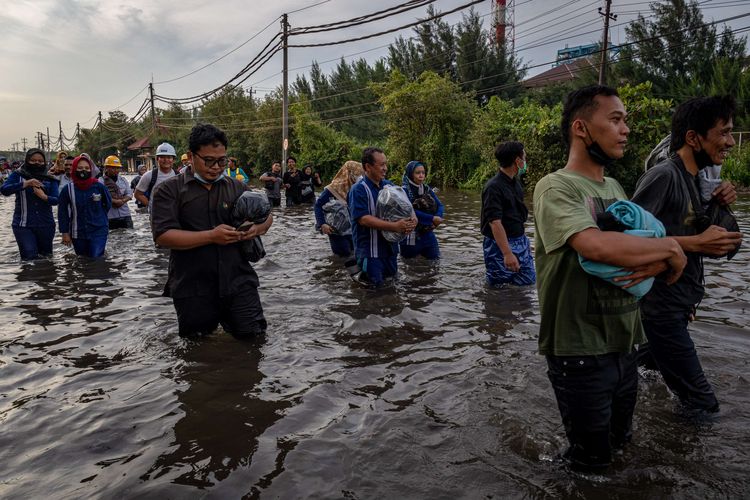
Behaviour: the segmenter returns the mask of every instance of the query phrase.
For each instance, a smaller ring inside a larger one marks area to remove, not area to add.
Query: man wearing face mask
[[[741,241],[742,235],[717,226],[709,226],[701,219],[699,198],[698,175],[700,170],[715,165],[721,165],[735,143],[732,133],[735,104],[731,96],[694,98],[680,105],[673,115],[670,142],[671,155],[647,171],[639,180],[632,200],[655,215],[664,225],[668,235],[673,236],[685,252],[688,260],[684,273],[675,284],[668,286],[663,277],[658,276],[651,290],[641,301],[644,329],[649,342],[649,350],[671,391],[675,393],[689,415],[701,418],[719,411],[719,403],[703,371],[687,327],[704,295],[703,274],[703,256],[722,256],[735,249]],[[724,181],[712,194],[720,204],[727,205],[735,201],[736,193],[731,183]]]
[[[495,151],[495,156],[499,164],[498,173],[485,184],[482,194],[482,206],[480,227],[484,237],[483,248],[486,270],[486,281],[491,287],[510,283],[516,285],[533,285],[536,281],[536,275],[528,237],[525,235],[524,224],[528,217],[528,210],[524,203],[523,186],[518,178],[527,171],[526,156],[522,142],[509,141],[498,145]]]
[[[110,155],[105,159],[104,168],[105,175],[100,180],[107,188],[111,197],[112,205],[107,214],[110,230],[115,229],[122,229],[133,228],[133,223],[128,203],[132,198],[132,191],[129,184],[125,178],[120,174],[122,170],[122,165],[120,159],[114,155]]]
[[[609,87],[593,85],[570,93],[566,100],[561,122],[564,143],[569,147],[566,166],[546,176],[535,187],[533,203],[535,214],[535,257],[540,313],[539,352],[546,357],[548,372],[569,444],[564,456],[573,468],[586,471],[602,471],[610,464],[613,450],[621,448],[632,439],[632,418],[636,402],[638,377],[636,346],[644,341],[637,298],[620,287],[585,272],[579,262],[579,255],[589,260],[629,269],[630,286],[666,271],[668,284],[677,281],[685,265],[686,258],[679,244],[673,238],[642,238],[615,231],[600,231],[596,219],[615,201],[628,199],[617,181],[604,175],[604,168],[623,156],[629,132],[626,122],[627,112],[616,91]]]

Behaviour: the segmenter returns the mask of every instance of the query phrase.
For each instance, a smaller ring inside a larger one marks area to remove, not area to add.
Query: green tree
[[[415,81],[410,82],[402,73],[396,70],[391,75],[387,83],[373,85],[385,112],[388,133],[387,152],[392,167],[398,173],[409,160],[421,160],[427,165],[432,183],[447,185],[457,185],[465,180],[470,170],[469,151],[464,147],[477,107],[470,94],[462,92],[460,86],[453,82],[447,77],[442,77],[432,72],[425,72]]]

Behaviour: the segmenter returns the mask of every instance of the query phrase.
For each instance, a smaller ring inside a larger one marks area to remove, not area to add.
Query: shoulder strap
[[[687,191],[696,218],[703,216],[705,212],[699,198],[697,190],[694,183],[688,182],[680,168],[672,158],[667,158],[669,163],[676,171],[680,179],[683,186]]]
[[[150,198],[158,176],[159,169],[158,167],[153,169],[152,170],[151,174],[152,173],[147,193],[148,193],[148,197]]]

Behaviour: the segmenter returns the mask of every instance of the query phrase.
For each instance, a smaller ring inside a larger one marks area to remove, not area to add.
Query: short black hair
[[[189,142],[189,150],[193,153],[197,153],[202,146],[211,145],[218,143],[222,144],[226,148],[228,145],[228,140],[226,134],[220,129],[211,124],[207,124],[197,123],[192,129],[188,140]]]
[[[274,164],[278,164],[281,165],[281,160],[273,160],[272,163],[272,167]]]
[[[516,159],[523,156],[524,151],[524,147],[522,143],[517,141],[508,141],[497,145],[494,154],[501,168],[506,168],[512,165]]]
[[[374,155],[377,153],[385,154],[382,149],[375,147],[368,147],[363,150],[362,157],[362,161],[361,161],[363,168],[365,164],[374,165],[375,163]]]
[[[686,142],[686,135],[689,130],[693,130],[701,136],[706,137],[708,131],[717,125],[719,121],[727,122],[734,117],[736,110],[736,102],[732,96],[726,96],[699,97],[691,99],[679,105],[674,112],[672,119],[670,142],[670,149],[673,153],[683,147]]]
[[[290,156],[287,157],[286,161],[287,165],[290,160],[294,160],[296,164],[297,162],[297,161],[295,157],[290,155]]]
[[[562,138],[566,148],[570,149],[570,128],[573,121],[581,116],[589,116],[598,106],[595,98],[598,96],[615,96],[619,97],[617,90],[611,87],[600,85],[590,85],[571,92],[567,96],[562,113],[561,128]]]

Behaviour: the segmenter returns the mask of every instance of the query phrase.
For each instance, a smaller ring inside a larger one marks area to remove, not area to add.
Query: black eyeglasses
[[[210,168],[217,164],[221,167],[225,167],[229,161],[228,157],[225,156],[217,159],[213,158],[205,158],[196,153],[192,153],[196,156],[202,160],[207,168]]]

